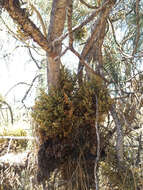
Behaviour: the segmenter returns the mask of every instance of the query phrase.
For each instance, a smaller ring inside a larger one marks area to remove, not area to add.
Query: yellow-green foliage
[[[26,136],[26,131],[24,129],[18,128],[14,128],[10,127],[12,128],[4,129],[2,135],[5,136]]]
[[[4,128],[0,130],[0,134],[3,136],[20,136],[18,137],[22,136],[26,136],[27,134],[27,132],[23,129],[19,127],[15,127],[11,126],[10,127]],[[20,150],[24,148],[25,149],[27,145],[27,140],[23,139],[19,140],[13,140],[12,142],[12,146],[13,146],[17,147],[15,148]],[[2,144],[7,143],[7,139],[0,139],[0,147],[1,145]]]
[[[86,38],[87,34],[87,30],[86,27],[84,27],[78,30],[74,33],[75,40],[80,41]]]
[[[42,90],[40,95],[35,103],[32,114],[34,120],[38,125],[38,129],[41,134],[45,137],[52,137],[56,136],[65,137],[69,136],[75,129],[79,128],[83,128],[87,126],[93,126],[95,122],[96,116],[96,97],[97,95],[98,103],[99,117],[98,119],[101,123],[104,119],[104,115],[107,113],[112,102],[108,95],[107,89],[102,84],[101,80],[94,79],[93,81],[87,82],[88,81],[83,82],[82,86],[78,86],[76,81],[76,77],[66,70],[62,69],[61,71],[58,88],[54,89],[48,94]]]

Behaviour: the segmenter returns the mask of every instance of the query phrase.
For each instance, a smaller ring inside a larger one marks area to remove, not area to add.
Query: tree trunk
[[[64,29],[64,25],[66,18],[66,14],[67,0],[53,0],[49,28],[47,39],[46,38],[39,29],[30,19],[26,13],[25,9],[20,6],[20,4],[19,0],[1,0],[0,2],[0,6],[5,9],[16,23],[20,26],[22,31],[27,35],[31,37],[34,41],[38,43],[38,45],[46,51],[47,55],[48,69],[47,67],[48,73],[48,82],[49,90],[52,86],[56,86],[58,81],[60,66],[61,62],[60,60],[60,55],[62,47],[62,43],[58,41],[58,39],[62,34]],[[59,59],[54,59],[58,57],[59,57]]]
[[[60,57],[62,46],[61,42],[58,41],[58,39],[62,34],[63,33],[66,16],[66,14],[67,0],[54,0],[52,4],[52,9],[50,18],[50,22],[48,34],[48,39],[49,43],[52,43],[52,52],[50,55],[47,51],[47,66],[48,84],[49,90],[53,87],[57,86],[57,82],[58,82],[60,68],[61,62]]]

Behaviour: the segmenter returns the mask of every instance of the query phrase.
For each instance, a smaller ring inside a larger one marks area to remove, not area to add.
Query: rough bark
[[[62,34],[66,17],[66,14],[67,0],[53,0],[49,28],[47,40],[46,38],[39,29],[29,18],[27,13],[25,9],[21,8],[19,0],[1,0],[0,2],[0,6],[8,12],[11,17],[21,28],[25,34],[31,37],[34,41],[38,43],[38,45],[42,47],[41,48],[47,52],[47,60],[48,64],[47,68],[48,72],[48,80],[49,90],[52,86],[56,86],[58,81],[60,66],[61,62],[60,59],[56,59],[54,58],[59,57],[61,50],[61,46],[62,48],[61,42],[59,43],[55,43],[56,39],[60,37]]]
[[[92,60],[95,67],[96,65],[96,72],[100,74],[102,73],[101,71],[103,63],[102,60],[102,47],[104,39],[104,38],[106,34],[105,29],[106,31],[106,19],[105,21],[102,28],[101,29],[100,33],[98,38],[94,40],[94,45],[93,43],[92,49],[91,47],[86,57],[86,60],[89,64]],[[85,67],[88,78],[91,78],[93,74],[92,74],[90,70],[86,67],[86,69]]]
[[[66,14],[67,0],[53,0],[52,7],[51,15],[50,17],[50,21],[48,33],[48,39],[53,40],[54,40],[59,37],[60,37],[63,31],[64,27]]]
[[[47,58],[48,66],[47,64],[48,78],[48,85],[49,89],[50,89],[55,86],[57,86],[57,84],[59,76],[60,66],[61,62],[60,58],[56,59],[56,57],[59,57],[61,52],[62,45],[61,42],[57,41],[56,43],[56,38],[57,39],[62,35],[66,18],[66,14],[67,0],[53,0],[52,6],[52,10],[51,12],[49,28],[48,33],[48,40],[50,43],[54,41],[55,43],[53,43],[52,56],[47,51]]]
[[[109,14],[116,2],[116,0],[109,0],[108,3],[104,0],[103,4],[103,6],[105,2],[106,3],[106,7],[102,6],[105,8],[102,9],[96,22],[92,33],[91,32],[91,36],[88,39],[82,51],[81,55],[85,60],[89,54],[90,50],[93,48],[95,41],[96,40],[100,37],[101,33],[101,29],[102,31],[104,26],[105,27],[106,20]],[[79,81],[81,81],[82,75],[82,65],[83,64],[79,63],[78,74],[79,72]]]
[[[52,55],[52,47],[50,43],[48,41],[44,36],[37,26],[29,19],[28,14],[27,14],[25,9],[21,8],[18,0],[2,0],[4,1],[0,2],[3,9],[7,10],[7,11],[13,20],[19,25],[26,35],[30,36],[41,48],[47,52]]]

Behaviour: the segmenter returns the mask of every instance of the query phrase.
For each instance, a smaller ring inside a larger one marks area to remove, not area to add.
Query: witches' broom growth
[[[74,177],[75,179],[72,184],[71,189],[83,189],[81,186],[81,179],[84,180],[85,185],[94,183],[93,169],[94,165],[94,161],[96,157],[96,145],[97,145],[95,124],[96,116],[96,95],[98,99],[98,104],[99,116],[98,120],[100,124],[105,121],[105,117],[109,110],[112,103],[112,100],[109,98],[107,89],[103,85],[100,79],[96,78],[91,81],[84,81],[80,87],[76,81],[76,77],[66,70],[62,68],[60,75],[58,88],[53,89],[47,94],[46,92],[42,91],[35,104],[32,115],[34,120],[36,124],[36,131],[41,143],[38,154],[38,169],[39,167],[37,178],[39,183],[47,179],[47,175],[48,176],[56,169],[61,172],[62,179],[69,180]],[[82,170],[82,177],[79,179],[78,173]],[[101,133],[101,138],[105,137],[105,135]],[[104,143],[104,139],[100,140]]]
[[[40,95],[35,103],[33,110],[32,116],[38,127],[38,131],[44,135],[44,139],[50,137],[54,137],[58,136],[62,138],[63,137],[68,137],[72,136],[73,131],[78,130],[78,128],[85,127],[90,124],[92,128],[93,127],[96,117],[95,118],[96,112],[96,95],[97,95],[99,107],[99,122],[103,122],[105,116],[108,112],[112,102],[108,95],[108,91],[99,80],[94,79],[93,81],[84,81],[82,86],[78,86],[76,81],[76,77],[66,70],[62,69],[61,71],[58,88],[54,89],[48,94],[42,90]]]

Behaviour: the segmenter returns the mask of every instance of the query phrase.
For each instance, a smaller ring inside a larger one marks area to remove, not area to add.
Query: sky
[[[19,85],[14,88],[7,94],[7,93],[14,85],[18,83],[23,82],[30,84],[33,79],[38,73],[39,72],[35,64],[30,57],[28,52],[26,48],[21,47],[15,48],[16,47],[23,44],[18,42],[9,35],[8,35],[4,32],[0,32],[0,94],[5,97],[6,94],[6,100],[7,100],[12,104],[16,101],[20,101],[23,97],[25,93],[29,86],[25,85]],[[65,65],[72,70],[76,71],[78,63],[78,58],[74,55],[68,51],[66,55],[62,57],[62,60]],[[32,103],[33,105],[34,103],[34,98],[32,94],[27,101],[27,105],[28,103],[30,107]],[[40,57],[40,58],[35,54],[35,58],[37,56],[37,60],[38,59],[42,59],[46,57]],[[10,56],[5,56],[8,55]]]
[[[0,55],[0,94],[2,94],[2,96],[5,96],[11,87],[20,82],[27,82],[29,85],[35,76],[37,71],[35,64],[30,61],[30,58],[26,49],[27,48],[20,47],[15,49],[15,47],[20,44],[11,37],[9,36],[5,33],[1,33],[0,31],[0,50],[1,48]],[[14,99],[19,100],[21,99],[25,92],[28,87],[27,85],[19,85],[9,92],[6,98],[7,99],[12,103]],[[8,55],[9,53],[9,56],[5,56]]]

